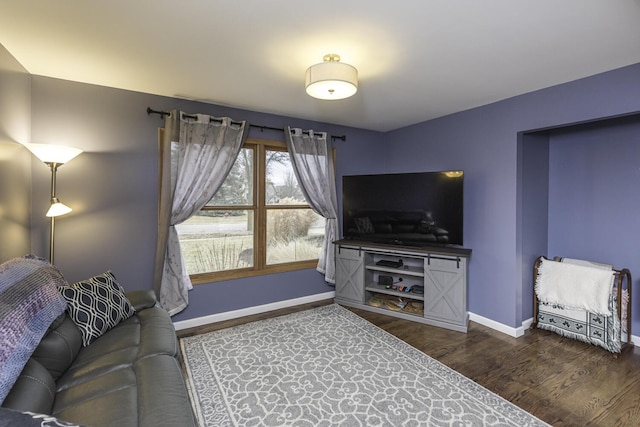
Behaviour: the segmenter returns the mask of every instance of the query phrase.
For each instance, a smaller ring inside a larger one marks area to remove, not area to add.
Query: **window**
[[[192,217],[176,227],[187,269],[194,284],[226,279],[315,267],[323,244],[325,220],[310,208],[297,181],[284,143],[249,139],[241,151],[230,173],[221,188],[207,205]]]

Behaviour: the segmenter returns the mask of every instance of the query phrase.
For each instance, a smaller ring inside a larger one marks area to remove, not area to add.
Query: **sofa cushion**
[[[4,400],[33,352],[51,324],[66,308],[65,300],[57,293],[56,286],[67,283],[56,268],[44,260],[30,256],[22,258],[14,258],[0,265],[0,332],[2,330],[0,350],[0,403]]]
[[[136,312],[138,312],[144,309],[153,307],[157,305],[157,300],[154,291],[150,290],[137,290],[135,291],[130,291],[126,293],[126,296],[134,308]]]
[[[32,358],[36,360],[45,367],[56,381],[69,367],[75,359],[82,346],[82,337],[79,329],[66,312],[61,316],[61,320],[55,322],[49,329],[47,333],[33,353]]]
[[[52,414],[62,419],[75,422],[84,422],[94,427],[109,426],[128,427],[175,426],[196,425],[178,360],[168,355],[156,355],[137,360],[132,363],[120,366],[102,375],[95,376],[58,392]]]
[[[158,307],[153,307],[140,311],[130,318],[117,325],[87,347],[83,347],[71,366],[58,381],[58,391],[75,386],[83,382],[88,381],[97,376],[105,374],[131,364],[137,360],[157,355],[167,355],[178,358],[179,352],[175,330],[166,310]]]
[[[60,292],[67,301],[69,315],[79,328],[82,335],[83,345],[86,346],[122,321],[132,316],[135,311],[133,307],[126,297],[123,289],[116,280],[115,275],[108,271],[102,274],[69,286],[59,287]]]
[[[39,413],[50,413],[52,409],[55,398],[55,384],[54,380],[45,367],[40,364],[34,359],[29,359],[3,403],[3,406],[12,409],[22,411],[27,411]]]

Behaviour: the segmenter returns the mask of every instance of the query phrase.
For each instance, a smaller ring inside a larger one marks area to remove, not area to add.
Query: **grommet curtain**
[[[324,274],[326,282],[335,283],[335,260],[333,256],[332,243],[337,237],[338,224],[337,213],[337,201],[334,166],[331,141],[327,136],[326,132],[303,131],[298,128],[286,127],[285,132],[285,139],[295,174],[307,201],[313,210],[326,219],[324,240],[318,263],[317,270]]]
[[[174,110],[165,120],[165,129],[160,144],[160,181],[158,233],[154,279],[154,289],[161,305],[173,316],[188,306],[188,292],[192,286],[181,251],[179,239],[175,226],[183,222],[199,211],[213,196],[221,186],[231,169],[247,137],[249,128],[249,123],[233,121],[229,118],[217,118],[202,114],[190,115]]]

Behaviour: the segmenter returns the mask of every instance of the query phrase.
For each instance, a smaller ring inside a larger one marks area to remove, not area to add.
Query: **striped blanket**
[[[621,323],[618,315],[616,294],[613,290],[613,273],[612,266],[565,258],[558,261],[547,260],[541,257],[535,284],[535,289],[538,300],[537,327],[574,339],[602,347],[613,353],[620,353],[622,348],[621,335]],[[580,290],[579,285],[585,285],[586,290],[592,287],[596,291],[590,292]],[[556,274],[562,269],[569,277]],[[580,274],[580,269],[586,269],[588,275]],[[544,288],[550,286],[557,287],[551,291]],[[579,287],[571,289],[572,282]]]
[[[57,269],[46,261],[32,256],[21,258],[14,258],[0,265],[0,403],[3,402],[33,352],[53,321],[66,310],[66,303],[57,290],[56,285],[68,285]]]

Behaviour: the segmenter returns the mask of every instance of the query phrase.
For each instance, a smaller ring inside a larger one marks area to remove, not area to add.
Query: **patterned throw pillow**
[[[101,275],[95,276],[89,279],[72,284],[74,285],[57,288],[68,303],[67,311],[72,319],[81,331],[84,346],[88,346],[91,342],[102,335],[122,321],[127,319],[134,314],[135,310],[124,294],[124,290],[118,283],[111,272],[107,271]]]

